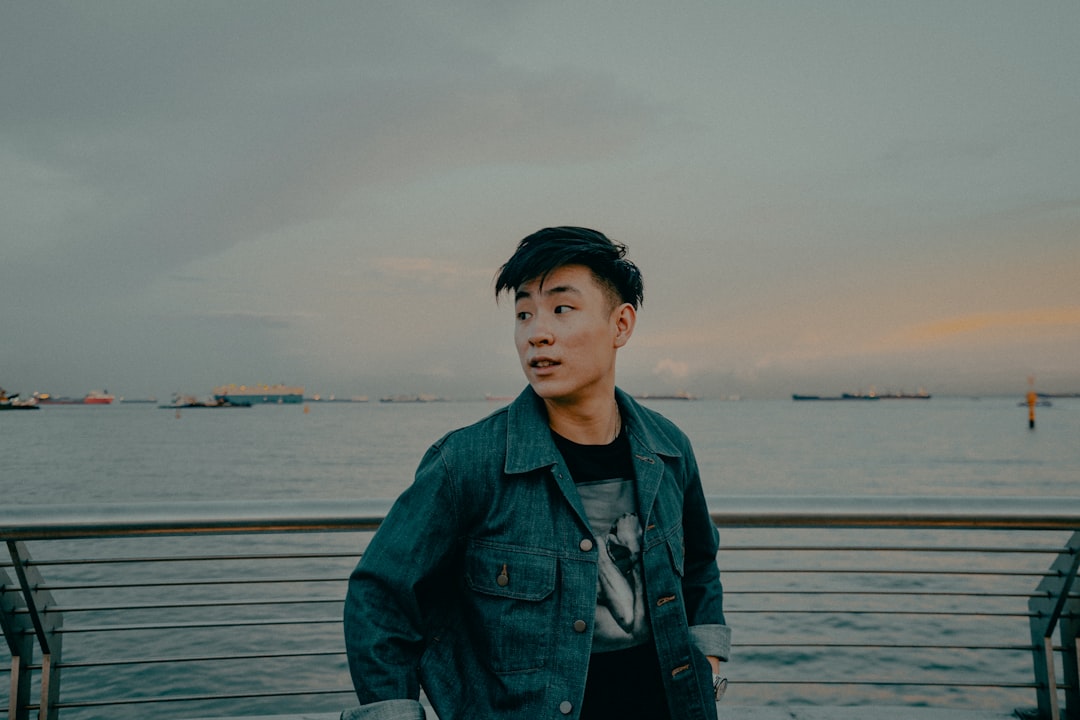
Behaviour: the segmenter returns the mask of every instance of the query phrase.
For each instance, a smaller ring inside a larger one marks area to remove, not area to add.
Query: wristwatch
[[[727,678],[715,673],[712,676],[712,685],[714,692],[715,701],[721,700],[727,688],[728,682]]]

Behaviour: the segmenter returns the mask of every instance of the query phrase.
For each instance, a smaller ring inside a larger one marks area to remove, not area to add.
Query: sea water
[[[47,406],[37,411],[0,413],[0,500],[5,506],[30,505],[225,500],[273,500],[393,498],[408,486],[423,451],[445,432],[481,418],[499,407],[490,401],[417,403],[331,403],[215,409],[161,409],[151,404],[118,404],[111,406]],[[934,398],[930,400],[885,400],[866,402],[720,401],[647,401],[685,430],[694,445],[706,494],[721,499],[727,495],[1076,497],[1080,490],[1080,399],[1057,399],[1052,407],[1038,408],[1036,429],[1028,429],[1027,408],[1016,405],[1020,398]],[[822,663],[837,662],[828,656],[739,650],[736,626],[736,657],[728,673],[737,678],[768,676],[780,662],[810,677],[818,673]],[[1015,681],[1030,680],[1030,661],[1020,656]],[[859,632],[874,631],[874,616],[860,616]],[[925,702],[948,705],[951,700],[930,690]],[[724,531],[721,542],[739,542],[739,531]],[[161,685],[176,681],[150,665],[141,673],[162,673]],[[273,688],[275,679],[262,677],[252,686]],[[848,627],[817,630],[842,638]],[[836,697],[806,696],[802,700],[836,702]],[[857,653],[850,661],[852,673],[861,670]],[[1031,690],[1021,692],[1026,704],[1034,703]],[[296,674],[296,666],[287,666],[281,674]],[[64,716],[96,717],[85,711]],[[971,670],[977,675],[986,671],[976,663]],[[340,660],[335,661],[335,672],[344,673]]]
[[[483,417],[498,407],[490,401],[414,403],[329,403],[241,408],[171,410],[144,403],[103,406],[45,406],[37,411],[0,413],[0,497],[5,504],[34,504],[232,499],[239,500],[366,498],[393,498],[408,485],[422,453],[444,433]],[[1028,430],[1027,407],[1017,407],[1017,398],[935,398],[931,399],[834,402],[752,401],[651,401],[647,403],[679,424],[694,443],[706,495],[960,495],[1074,496],[1080,493],[1080,399],[1057,399],[1051,408],[1038,408],[1036,430]]]

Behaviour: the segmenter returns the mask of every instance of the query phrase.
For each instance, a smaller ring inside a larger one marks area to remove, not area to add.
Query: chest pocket
[[[470,542],[466,549],[465,566],[466,585],[471,591],[469,601],[475,611],[467,616],[470,634],[479,647],[485,648],[488,661],[495,672],[520,672],[539,669],[544,666],[555,625],[556,602],[553,596],[556,578],[556,557],[501,544]]]
[[[671,556],[672,565],[676,573],[681,578],[684,574],[685,544],[681,526],[678,527],[667,536],[666,543]]]

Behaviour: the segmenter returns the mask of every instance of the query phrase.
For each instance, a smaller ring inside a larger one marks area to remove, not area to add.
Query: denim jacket
[[[425,716],[417,697],[422,686],[440,720],[577,719],[584,694],[596,601],[599,543],[595,540],[571,476],[551,437],[542,400],[528,387],[513,403],[471,426],[448,433],[430,448],[419,465],[414,483],[398,498],[351,576],[343,619],[350,672],[361,706],[342,715],[354,720],[419,720]],[[708,655],[728,658],[731,637],[722,611],[722,591],[716,560],[719,539],[703,497],[698,469],[689,440],[673,423],[617,390],[617,399],[633,455],[639,516],[642,520],[646,602],[671,714],[681,720],[716,720]]]

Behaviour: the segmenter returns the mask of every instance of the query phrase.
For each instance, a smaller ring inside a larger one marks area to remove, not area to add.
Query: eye
[[[555,314],[562,314],[571,311],[574,307],[567,305],[557,305],[554,310]]]
[[[531,313],[527,311],[520,311],[516,313],[516,317],[518,321],[523,321],[528,319],[531,317]]]

